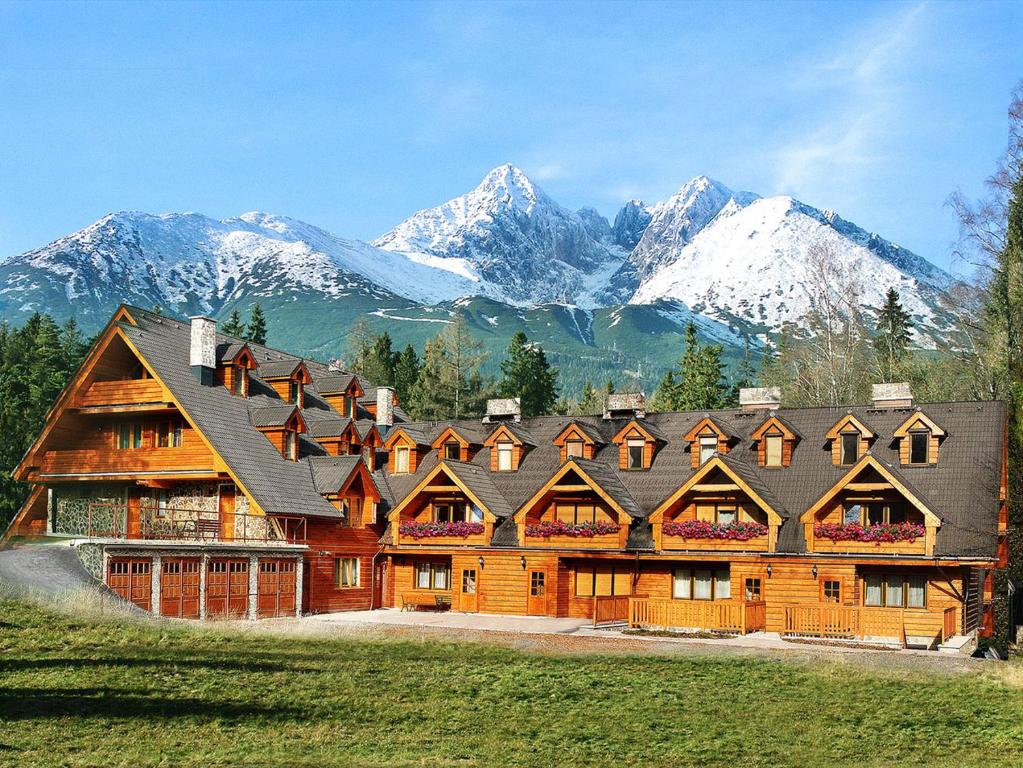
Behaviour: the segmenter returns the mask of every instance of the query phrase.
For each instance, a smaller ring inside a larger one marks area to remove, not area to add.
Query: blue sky
[[[513,161],[567,208],[593,205],[610,219],[626,199],[663,200],[694,175],[706,174],[734,188],[793,196],[846,217],[947,267],[957,227],[945,201],[956,188],[977,195],[1006,142],[1006,109],[1011,89],[1023,76],[1023,3],[748,3],[726,4],[607,3],[187,4],[20,3],[0,0],[0,258],[13,255],[80,228],[112,210],[196,211],[222,218],[257,209],[294,216],[348,237],[371,240],[413,212],[469,190],[492,165]]]

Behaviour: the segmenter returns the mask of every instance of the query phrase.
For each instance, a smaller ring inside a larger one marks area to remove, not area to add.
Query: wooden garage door
[[[296,611],[296,561],[286,559],[262,559],[259,563],[258,586],[258,618],[268,618],[282,616],[294,616]]]
[[[161,615],[166,617],[199,618],[200,580],[200,562],[198,558],[163,558],[160,577]]]
[[[247,559],[216,558],[208,560],[206,580],[206,617],[210,619],[219,618],[243,618],[247,615],[249,588],[249,563]]]
[[[125,558],[111,558],[108,563],[107,585],[120,596],[124,599],[147,611],[151,611],[152,585],[151,560],[147,559]]]

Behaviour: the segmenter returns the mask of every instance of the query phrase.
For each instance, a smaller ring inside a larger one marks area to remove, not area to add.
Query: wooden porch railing
[[[951,637],[956,634],[956,629],[957,607],[951,606],[945,609],[943,613],[942,642],[946,641]]]
[[[630,600],[644,596],[632,596],[625,595],[621,596],[593,596],[592,601],[592,614],[594,627],[628,621],[630,614]]]
[[[87,512],[85,535],[90,538],[101,538],[230,542],[301,543],[306,542],[306,518],[294,516],[267,516],[236,512],[223,516],[219,513],[173,507],[144,507],[133,513],[128,505],[97,502],[89,502]]]
[[[938,638],[941,643],[955,634],[957,608],[947,607],[939,617],[935,614],[915,614],[907,622],[907,611],[903,608],[889,608],[862,606],[844,606],[823,603],[784,606],[784,634],[842,639],[895,638],[904,648],[907,643],[907,635],[920,635]]]
[[[736,632],[743,634],[766,629],[766,604],[762,601],[711,601],[654,599],[634,597],[629,602],[629,625],[634,628],[647,627],[659,627],[664,629],[683,628]]]

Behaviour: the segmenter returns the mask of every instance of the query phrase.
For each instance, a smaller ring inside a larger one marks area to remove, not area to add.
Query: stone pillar
[[[258,603],[258,572],[259,558],[257,554],[249,554],[249,586],[248,619],[253,620],[257,619]]]
[[[155,554],[152,559],[151,572],[151,611],[152,615],[158,617],[161,615],[160,608],[160,597],[161,591],[160,586],[160,582],[162,567],[162,558],[160,554]]]
[[[205,551],[201,553],[200,560],[199,589],[199,620],[204,621],[206,617],[206,593],[207,561],[208,555]]]
[[[304,570],[304,557],[299,555],[296,559],[296,584],[295,588],[296,610],[296,616],[301,618],[302,614],[303,580]]]

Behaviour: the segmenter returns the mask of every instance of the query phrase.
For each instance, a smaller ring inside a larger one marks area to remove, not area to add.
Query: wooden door
[[[478,612],[478,587],[477,570],[474,568],[464,568],[461,573],[461,579],[459,593],[458,610],[465,612]]]
[[[257,610],[259,618],[269,618],[281,616],[294,616],[296,612],[296,564],[294,560],[278,559],[262,559],[259,564]]]
[[[152,587],[151,560],[143,559],[111,558],[108,563],[107,585],[123,599],[132,603],[144,610],[150,611],[152,604]]]
[[[162,561],[160,587],[160,607],[162,616],[184,618],[199,618],[200,582],[200,562],[198,558],[164,558]]]
[[[248,561],[243,559],[216,558],[208,560],[206,582],[206,617],[211,619],[222,618],[243,618],[247,615],[248,605]]]
[[[527,602],[527,615],[547,615],[547,593],[548,589],[547,574],[546,570],[532,570],[529,574],[529,588]]]
[[[235,498],[236,492],[234,484],[221,484],[218,489],[218,509],[220,525],[220,534],[221,540],[229,541],[235,539],[235,522],[234,518],[235,508]]]

